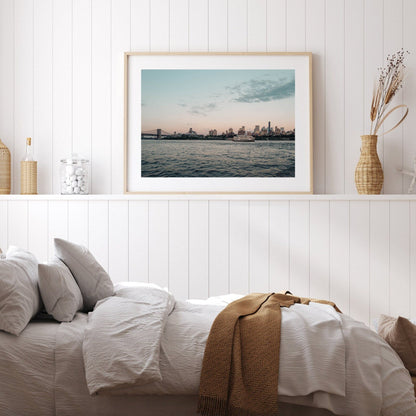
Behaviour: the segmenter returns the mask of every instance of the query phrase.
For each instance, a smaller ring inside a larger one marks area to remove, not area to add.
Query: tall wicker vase
[[[383,184],[384,178],[383,171],[377,152],[377,135],[363,135],[361,137],[362,141],[360,158],[355,171],[355,183],[359,194],[380,194]]]

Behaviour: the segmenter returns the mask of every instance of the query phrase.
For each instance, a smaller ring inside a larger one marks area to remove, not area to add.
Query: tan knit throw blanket
[[[266,294],[252,293],[230,304],[218,315],[213,324],[207,341],[201,374],[198,405],[198,412],[205,416],[273,416],[278,414],[278,386],[281,316],[281,307],[289,307],[295,303],[309,304],[311,299],[297,297],[280,293],[272,293]],[[332,302],[318,301],[319,302],[329,304],[339,311]]]

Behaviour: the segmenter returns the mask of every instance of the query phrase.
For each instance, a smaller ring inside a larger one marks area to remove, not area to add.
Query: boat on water
[[[232,141],[237,142],[254,142],[255,140],[255,138],[253,136],[245,134],[243,135],[238,135],[233,137],[232,140]]]
[[[245,126],[242,126],[238,131],[238,132],[237,136],[235,136],[231,139],[235,142],[254,142],[255,140],[255,138],[250,134],[248,134],[245,128]]]

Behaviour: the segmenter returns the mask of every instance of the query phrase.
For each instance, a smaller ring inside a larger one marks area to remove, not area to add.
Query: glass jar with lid
[[[76,154],[72,154],[71,158],[61,160],[60,174],[61,180],[61,194],[66,195],[85,195],[89,193],[89,160],[81,157]]]

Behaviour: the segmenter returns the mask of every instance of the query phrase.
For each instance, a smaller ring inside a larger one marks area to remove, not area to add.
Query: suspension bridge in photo
[[[152,129],[154,130],[142,131],[141,135],[142,139],[145,138],[153,138],[160,139],[167,136],[171,136],[171,133],[168,132],[162,129]]]

